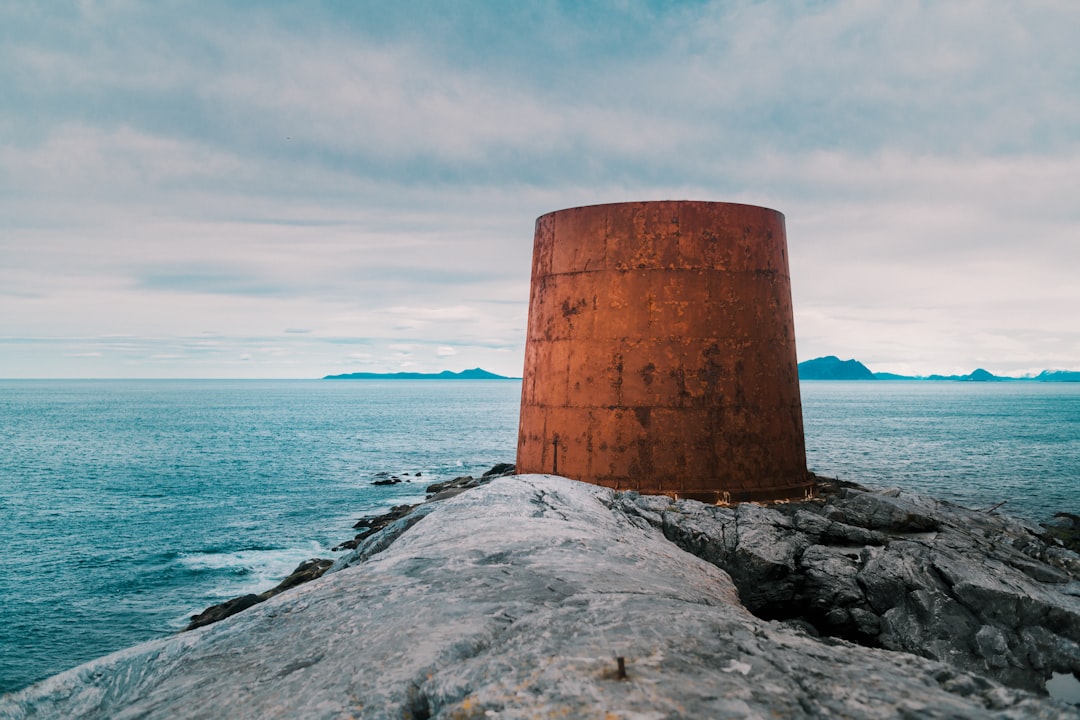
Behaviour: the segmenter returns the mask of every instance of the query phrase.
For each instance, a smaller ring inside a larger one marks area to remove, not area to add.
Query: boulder
[[[249,608],[265,600],[257,594],[246,594],[209,607],[200,613],[192,616],[186,629],[190,630],[210,624],[224,619]]]
[[[498,463],[483,474],[483,477],[498,477],[512,475],[515,473],[516,466],[512,463]]]
[[[451,480],[442,482],[434,483],[427,486],[426,492],[430,494],[436,494],[448,489],[477,487],[479,481],[471,476],[460,476]]]
[[[383,478],[385,479],[374,480],[370,485],[379,486],[386,486],[398,484],[402,482],[401,478],[394,476],[395,477]]]

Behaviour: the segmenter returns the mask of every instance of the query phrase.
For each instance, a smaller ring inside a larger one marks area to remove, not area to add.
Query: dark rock
[[[409,514],[418,504],[393,506],[390,511],[381,515],[361,519],[354,525],[354,529],[365,528],[364,532],[357,534],[353,540],[344,542],[334,547],[332,551],[356,548],[360,541],[375,533],[401,518]]]
[[[1054,520],[1043,525],[1046,539],[1053,541],[1074,552],[1080,552],[1080,516],[1067,512],[1059,512],[1054,515]]]
[[[745,503],[734,508],[621,493],[615,507],[660,531],[679,546],[729,573],[746,608],[763,618],[809,624],[821,635],[838,637],[864,645],[913,653],[1017,687],[1039,691],[1051,672],[1080,672],[1080,557],[1056,542],[1049,531],[1006,516],[970,510],[897,489],[870,490],[853,483],[818,482],[823,496],[810,501],[764,507]],[[1069,529],[1080,524],[1066,515],[1053,526]]]
[[[284,591],[322,576],[333,564],[333,559],[312,558],[303,562],[288,576],[272,589],[260,593],[241,596],[208,608],[201,613],[193,616],[185,631],[211,624],[243,611]]]
[[[483,474],[483,477],[512,475],[515,471],[516,467],[514,463],[498,463]]]
[[[271,590],[263,593],[267,598],[283,591],[318,578],[332,566],[334,560],[319,558],[313,558],[303,562],[287,577]]]
[[[498,477],[512,475],[515,471],[515,465],[510,463],[499,463],[487,471],[478,479],[471,476],[460,476],[451,480],[432,484],[427,487],[426,492],[434,494],[453,488],[474,488],[488,483]]]
[[[247,594],[210,607],[198,614],[192,616],[190,622],[184,630],[190,630],[214,623],[244,610],[264,601],[264,598],[254,594]]]
[[[451,487],[428,496],[427,502],[435,502],[451,498],[463,493],[472,488],[470,487]]]
[[[471,476],[460,476],[451,480],[438,483],[433,483],[426,488],[426,493],[437,493],[450,488],[460,488],[475,487],[477,484],[477,480]]]
[[[888,495],[892,490],[887,490],[880,493],[854,492],[844,492],[828,504],[825,514],[829,519],[860,528],[894,533],[931,532],[939,529],[941,523],[939,519],[926,514],[924,509],[909,501]]]

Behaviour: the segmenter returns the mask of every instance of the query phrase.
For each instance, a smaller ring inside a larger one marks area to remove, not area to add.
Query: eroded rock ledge
[[[1076,709],[1024,690],[1053,669],[1080,670],[1080,604],[1076,592],[1077,556],[1040,538],[1039,530],[1006,518],[966,511],[903,492],[843,488],[815,504],[721,508],[612,491],[552,476],[511,476],[416,510],[363,539],[325,575],[213,625],[124,650],[0,699],[0,717],[83,717],[525,718],[537,716],[651,718],[799,717],[900,718],[1074,718]],[[616,658],[622,658],[627,677],[621,679]]]

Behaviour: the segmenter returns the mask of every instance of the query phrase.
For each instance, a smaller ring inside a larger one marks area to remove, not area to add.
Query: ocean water
[[[498,462],[514,462],[521,383],[510,381],[0,381],[0,589],[4,618],[0,625],[0,692],[11,690],[114,650],[183,629],[190,615],[233,596],[269,589],[308,557],[332,557],[331,547],[354,536],[356,519],[388,510],[392,505],[423,500],[427,483],[483,472]],[[390,472],[409,482],[379,488],[370,484],[377,472]]]
[[[330,547],[353,536],[355,519],[421,499],[427,483],[482,471],[514,457],[520,383],[509,381],[0,381],[0,592],[5,621],[0,624],[0,692],[11,690],[114,650],[180,630],[192,614],[230,597],[268,589],[309,556],[331,557]],[[908,486],[976,508],[1005,501],[1004,511],[1043,520],[1057,510],[1080,511],[1080,384],[860,383],[809,382],[802,385],[809,467],[820,474],[874,484]],[[411,482],[382,488],[370,485],[377,472],[394,473]]]
[[[1080,514],[1080,383],[999,383],[880,381],[868,382],[810,381],[801,384],[808,467],[819,474],[873,485],[909,488],[974,508],[987,509],[1004,501],[1000,511],[1035,521],[1048,521],[1057,510]]]

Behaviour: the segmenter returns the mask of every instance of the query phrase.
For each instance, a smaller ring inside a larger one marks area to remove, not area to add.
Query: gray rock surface
[[[793,619],[823,635],[842,637],[864,645],[914,653],[1018,687],[1040,690],[1052,672],[1080,673],[1080,590],[1078,556],[1056,544],[1043,530],[1008,517],[979,512],[893,488],[874,492],[850,484],[832,488],[816,501],[762,507],[748,504],[730,508],[629,493],[618,497],[615,507],[631,515],[635,513],[679,546],[727,571],[738,587],[743,604],[757,615],[773,619]]]
[[[797,578],[802,567],[858,628],[860,610],[866,632],[893,633],[919,610],[953,612],[943,597],[999,598],[1002,587],[1013,588],[1014,575],[961,574],[960,549],[947,548],[932,558],[949,593],[885,607],[888,583],[923,577],[920,552],[901,552],[894,544],[925,547],[924,531],[891,511],[868,511],[869,527],[816,509],[805,515],[746,505],[733,510],[624,494],[551,476],[510,476],[426,507],[365,539],[325,575],[213,625],[117,652],[0,699],[0,717],[131,718],[216,717],[245,718],[894,718],[1074,718],[1074,709],[945,663],[905,652],[865,647],[808,632],[797,622],[773,622],[756,617],[740,602],[740,591],[716,559],[740,557],[739,571],[762,585],[754,603],[781,602],[807,585]],[[1033,643],[1072,645],[1071,634],[1058,632],[1074,617],[1059,582],[1048,585],[1039,611],[1013,606],[1028,625]],[[1009,663],[1018,652],[996,611],[981,615],[965,606],[963,619],[982,618],[971,633],[974,652]],[[891,570],[873,575],[888,578],[870,594],[859,578],[872,563]],[[1046,564],[1017,548],[1025,563]],[[871,545],[839,544],[843,538],[857,538]],[[909,499],[896,495],[902,515]],[[903,541],[890,534],[905,526]],[[625,679],[616,669],[624,658]]]

